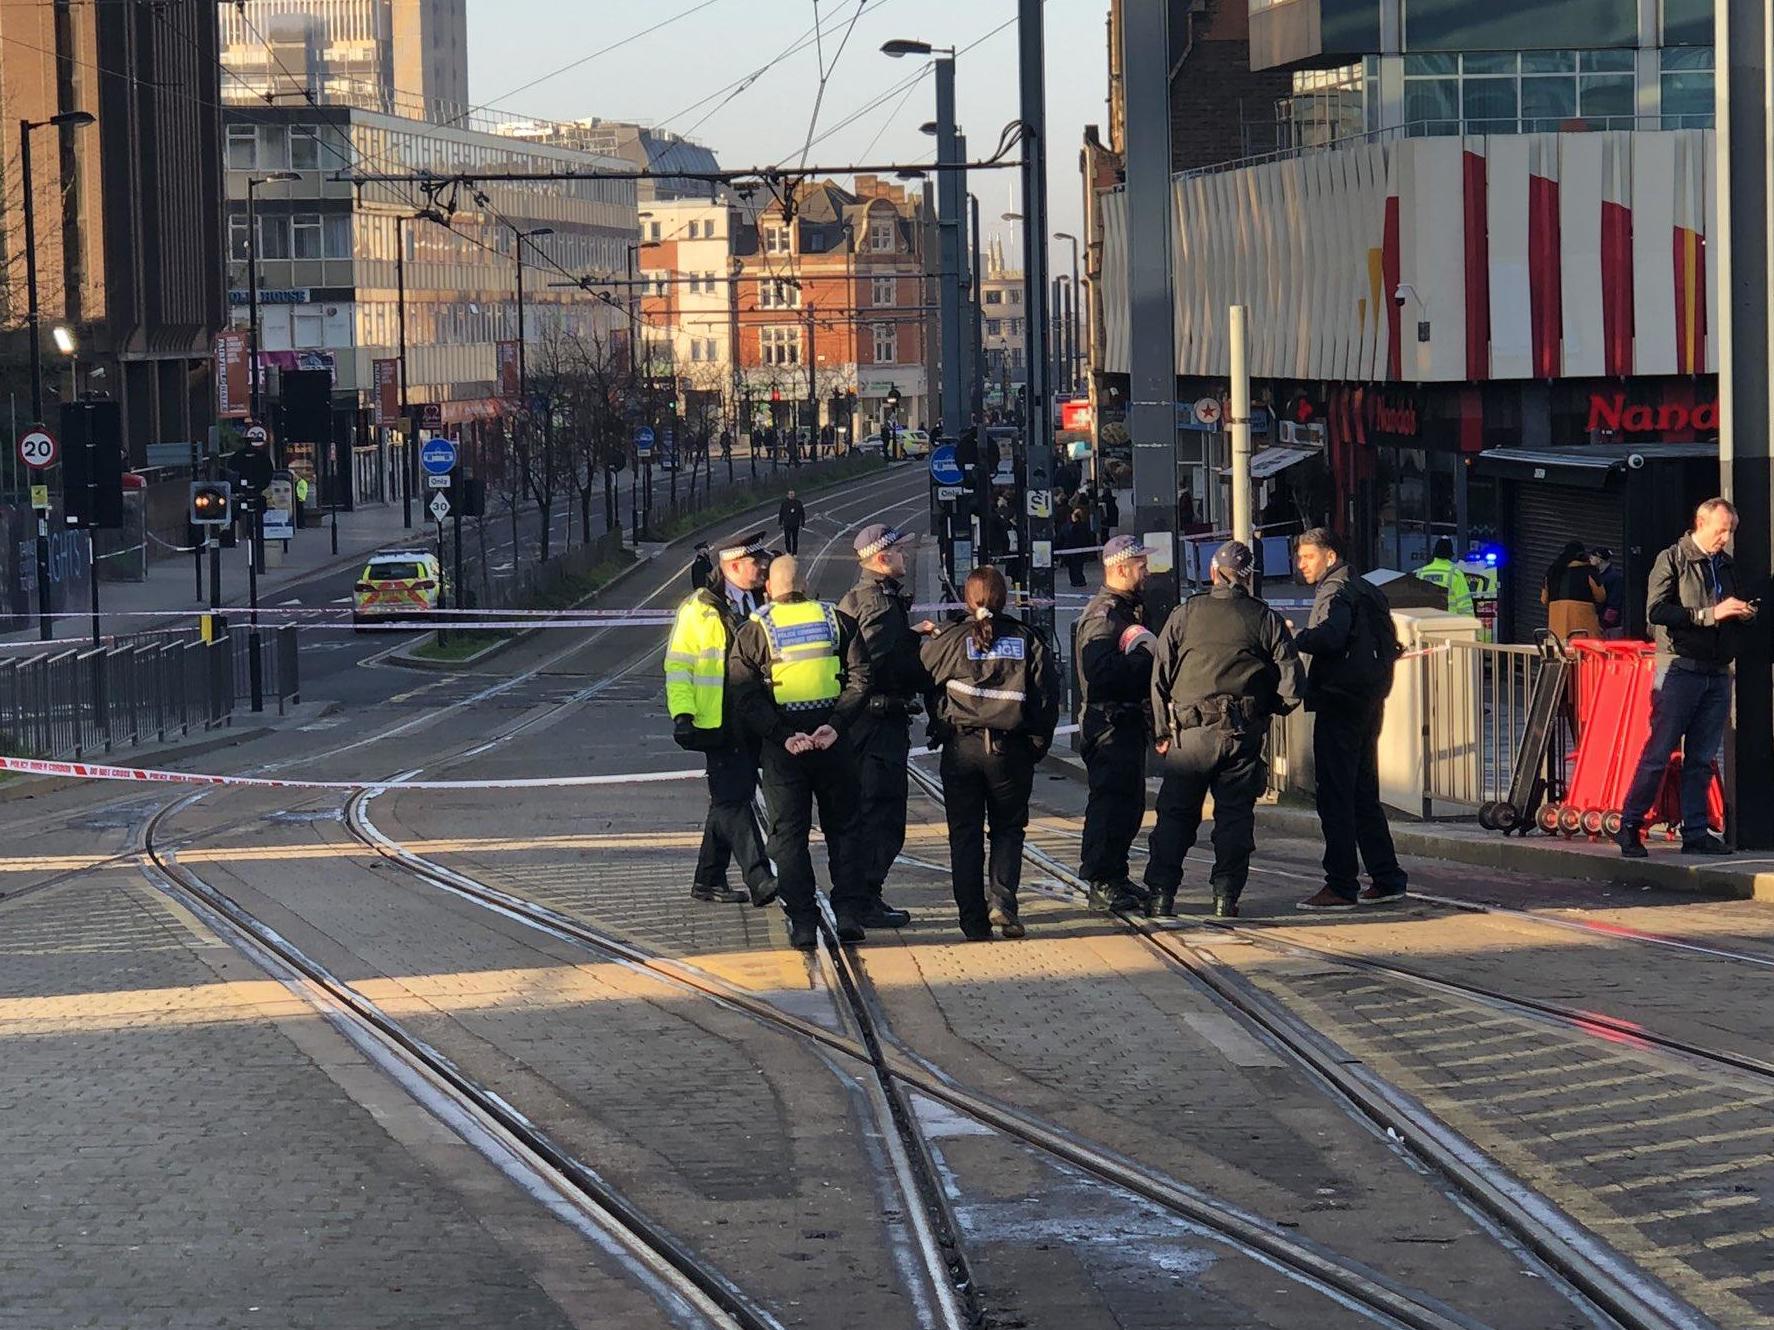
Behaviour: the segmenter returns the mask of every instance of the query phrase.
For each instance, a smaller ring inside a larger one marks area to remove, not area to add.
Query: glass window
[[[320,145],[315,126],[291,126],[289,138],[290,162],[291,169],[302,170],[318,169],[320,165]]]
[[[1523,74],[1546,73],[1576,73],[1577,53],[1572,51],[1526,51],[1521,53],[1521,70]]]
[[[317,348],[325,345],[324,322],[322,314],[318,311],[307,312],[299,310],[294,312],[292,321],[293,329],[293,346],[297,348]]]
[[[1460,115],[1460,96],[1458,79],[1406,79],[1404,113],[1406,122],[1414,134],[1457,134]]]
[[[1627,49],[1605,49],[1581,52],[1581,68],[1583,72],[1620,72],[1631,73],[1634,69],[1635,61],[1634,52]]]
[[[268,170],[288,169],[290,164],[288,131],[283,125],[260,125],[258,129],[258,168]]]
[[[242,263],[248,260],[247,219],[243,212],[229,216],[228,223],[229,258]]]
[[[1002,331],[1002,321],[997,319],[989,319],[985,321],[985,329],[986,335],[995,338],[1000,336]]]
[[[320,216],[316,214],[296,214],[291,218],[292,256],[299,259],[318,259],[324,257],[323,238]]]
[[[1013,288],[1008,292],[1009,303],[1013,305],[1021,305],[1023,300],[1023,293],[1021,289]]]
[[[1714,76],[1711,70],[1700,71],[1666,72],[1661,75],[1662,124],[1664,129],[1693,128],[1708,128],[1714,124]]]
[[[1458,57],[1452,54],[1436,53],[1412,53],[1404,56],[1404,72],[1407,77],[1452,75],[1458,73]]]
[[[1513,52],[1500,53],[1470,53],[1462,56],[1462,72],[1466,75],[1516,75],[1518,56]]]
[[[1001,305],[1003,302],[1003,297],[1004,293],[1000,290],[987,290],[984,294],[984,304],[989,305]]]
[[[265,216],[261,214],[256,218],[258,225],[258,257],[262,259],[285,259],[290,258],[289,217],[280,215]]]
[[[897,328],[891,324],[876,324],[873,330],[874,363],[895,363],[897,359]]]
[[[256,146],[257,136],[255,126],[234,124],[227,127],[226,163],[230,169],[251,170],[256,168],[257,160]]]
[[[1698,47],[1673,47],[1663,49],[1660,56],[1660,67],[1666,73],[1675,70],[1711,70],[1715,69],[1714,50],[1711,46]]]
[[[774,254],[787,253],[791,250],[788,229],[783,226],[767,226],[764,230],[764,249],[766,253]]]
[[[1557,123],[1576,116],[1577,109],[1577,89],[1575,79],[1523,77],[1520,86],[1521,114],[1526,132],[1553,132],[1559,127]]]
[[[869,230],[869,249],[878,252],[892,252],[896,247],[896,225],[892,219],[879,219],[870,221]]]
[[[1613,117],[1631,118],[1634,113],[1634,79],[1630,76],[1586,76],[1579,78],[1580,110],[1584,118]]]
[[[872,281],[872,303],[877,306],[890,306],[897,303],[896,280],[892,277],[874,277]]]
[[[1513,79],[1491,78],[1469,79],[1462,81],[1462,109],[1469,133],[1514,133],[1519,112],[1516,83]]]
[[[656,242],[661,239],[661,223],[657,221],[650,222],[648,239]]]

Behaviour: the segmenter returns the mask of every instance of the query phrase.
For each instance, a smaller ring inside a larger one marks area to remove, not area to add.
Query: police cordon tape
[[[706,772],[701,768],[651,772],[507,779],[423,781],[394,779],[381,780],[313,781],[172,771],[158,769],[0,756],[0,770],[31,776],[142,783],[157,783],[246,788],[378,792],[394,790],[447,791],[566,788],[645,783],[660,783],[702,778]],[[1055,737],[1078,732],[1076,724],[1056,728]],[[912,750],[913,755],[930,755],[940,750],[926,747]]]

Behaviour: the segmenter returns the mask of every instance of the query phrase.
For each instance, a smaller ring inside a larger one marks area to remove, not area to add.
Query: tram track
[[[1139,916],[1117,912],[1117,920],[1161,960],[1206,990],[1364,1117],[1441,1176],[1615,1323],[1630,1330],[1717,1330],[1715,1323],[1576,1224],[1546,1197],[1541,1196],[1439,1120],[1423,1103],[1386,1081],[1233,968],[1194,945],[1174,929],[1156,926]],[[1029,887],[1070,904],[1083,902],[1089,885],[1047,851],[1026,841],[1023,858],[1057,885]],[[944,805],[940,781],[915,763],[910,767],[913,783],[939,809]],[[1267,944],[1280,945],[1256,931],[1223,924],[1219,932],[1254,933]],[[1327,953],[1321,959],[1342,965],[1345,959]]]

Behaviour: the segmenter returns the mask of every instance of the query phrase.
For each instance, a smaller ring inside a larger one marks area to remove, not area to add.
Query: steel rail
[[[1349,1059],[1346,1052],[1222,962],[1201,952],[1172,930],[1156,928],[1143,918],[1118,911],[1115,917],[1163,959],[1204,986],[1379,1127],[1386,1129],[1420,1160],[1437,1171],[1583,1295],[1627,1330],[1719,1330],[1716,1324],[1570,1220],[1551,1201],[1513,1177],[1409,1095]],[[1078,875],[1038,847],[1025,843],[1024,858],[1056,879],[1066,900],[1085,895],[1089,886]],[[914,765],[913,780],[940,806],[942,799],[940,784]]]

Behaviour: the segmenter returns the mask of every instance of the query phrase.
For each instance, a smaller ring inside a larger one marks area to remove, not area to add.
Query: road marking
[[[1666,1153],[1672,1150],[1689,1149],[1697,1146],[1721,1144],[1726,1142],[1749,1140],[1774,1135],[1774,1124],[1734,1131],[1710,1133],[1690,1138],[1619,1148],[1581,1157],[1583,1163],[1594,1164],[1616,1159],[1633,1158],[1647,1154]]]
[[[290,599],[280,602],[280,606],[289,606],[300,605],[304,603],[300,597]]]

